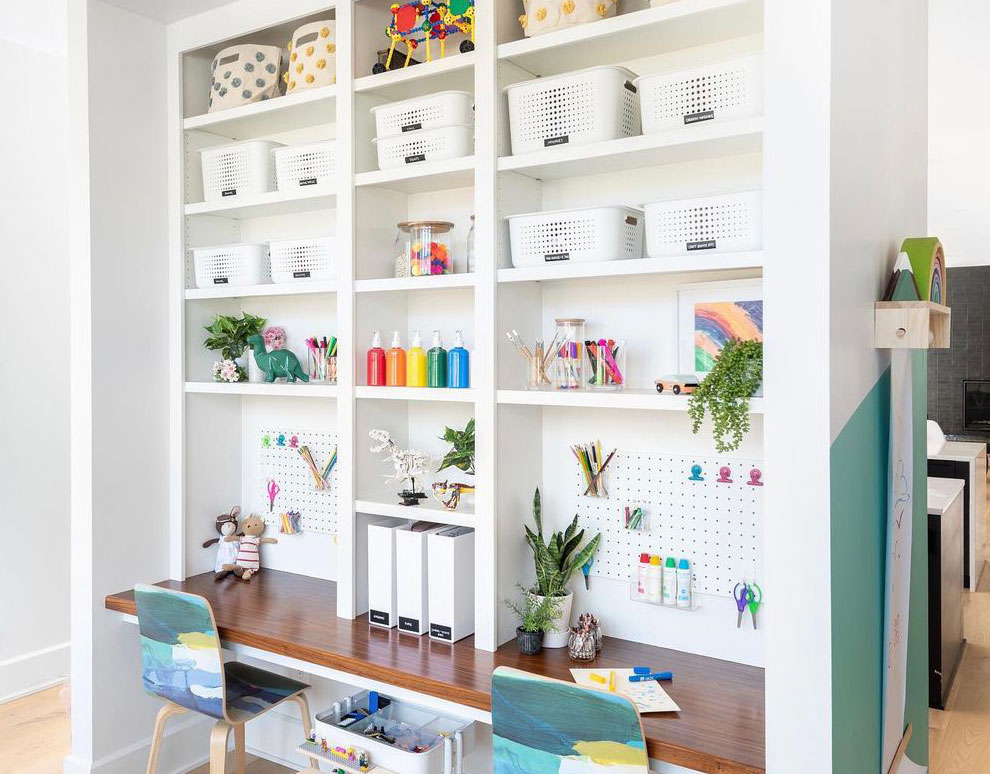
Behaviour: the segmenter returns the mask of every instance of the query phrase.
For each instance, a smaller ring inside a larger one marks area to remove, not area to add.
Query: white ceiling
[[[104,0],[110,4],[141,15],[152,18],[167,24],[229,4],[236,0]]]

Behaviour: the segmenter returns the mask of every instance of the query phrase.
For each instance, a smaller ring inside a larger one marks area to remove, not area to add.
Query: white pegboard
[[[763,486],[750,484],[750,470],[757,469],[764,480],[762,461],[749,459],[709,458],[654,454],[619,450],[606,470],[608,498],[583,497],[587,482],[576,465],[575,472],[579,521],[589,536],[601,531],[603,537],[590,574],[629,582],[641,552],[689,559],[693,565],[696,593],[730,597],[736,581],[759,578],[762,572],[762,536]],[[646,513],[647,528],[642,531],[626,530],[622,508],[627,504],[640,505]],[[719,483],[720,469],[729,468],[731,483]],[[691,480],[694,465],[701,466],[700,480]]]
[[[252,482],[250,512],[262,514],[273,535],[279,531],[280,514],[292,509],[300,512],[300,526],[302,531],[335,534],[337,530],[338,476],[339,465],[331,472],[329,489],[317,490],[308,465],[297,450],[303,446],[308,447],[317,466],[321,469],[326,465],[337,445],[336,433],[299,431],[279,428],[262,430],[256,440],[259,451],[259,480]],[[280,490],[274,502],[274,511],[269,511],[268,480],[275,480]],[[269,440],[268,444],[263,443],[266,436]]]

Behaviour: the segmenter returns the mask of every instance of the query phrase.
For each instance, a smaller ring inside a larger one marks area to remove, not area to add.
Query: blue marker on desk
[[[670,681],[674,677],[673,672],[667,671],[648,674],[634,674],[629,676],[629,682],[640,682],[656,680]]]

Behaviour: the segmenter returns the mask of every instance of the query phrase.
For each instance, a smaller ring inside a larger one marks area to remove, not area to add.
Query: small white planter
[[[254,350],[250,347],[245,350],[246,369],[249,383],[260,383],[265,381],[265,374],[257,364],[254,355]]]
[[[560,599],[561,603],[559,613],[550,629],[545,632],[543,643],[543,648],[567,648],[569,625],[573,603],[573,594],[570,590],[566,590],[566,595]],[[541,602],[545,598],[531,593],[537,602]]]

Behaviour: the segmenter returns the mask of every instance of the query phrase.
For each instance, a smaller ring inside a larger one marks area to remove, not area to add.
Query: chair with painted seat
[[[492,706],[494,774],[531,774],[535,772],[566,771],[570,774],[612,772],[619,774],[649,774],[649,761],[639,712],[631,700],[619,694],[590,688],[505,667],[498,667],[492,675]]]
[[[304,738],[309,734],[312,720],[304,692],[309,686],[301,682],[239,662],[224,662],[212,608],[204,597],[154,586],[136,585],[135,594],[142,653],[143,687],[166,702],[157,715],[146,774],[156,774],[158,756],[166,723],[169,717],[186,712],[196,712],[216,719],[210,743],[210,774],[224,774],[229,731],[234,730],[237,773],[245,774],[245,723],[286,701],[294,701],[300,708]],[[310,758],[312,767],[318,770],[318,759]]]

